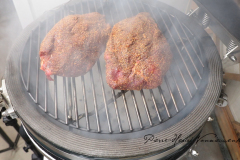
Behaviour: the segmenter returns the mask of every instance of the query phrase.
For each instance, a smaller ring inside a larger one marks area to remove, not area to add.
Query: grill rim
[[[187,140],[190,140],[190,142],[186,142],[170,146],[171,147],[166,148],[163,150],[147,154],[140,155],[136,156],[128,157],[124,157],[124,159],[138,159],[140,156],[145,159],[154,156],[164,158],[172,154],[177,152],[179,149],[183,148],[191,143],[193,143],[194,144],[196,139],[198,138],[201,133],[203,126],[200,128],[187,138]],[[24,128],[35,142],[40,146],[46,150],[51,152],[53,154],[64,156],[65,158],[76,159],[76,160],[81,159],[81,160],[86,158],[89,159],[94,159],[96,158],[86,155],[82,155],[76,156],[71,154],[71,152],[63,152],[67,150],[62,151],[61,148],[56,147],[50,144],[47,144],[42,141],[38,136],[38,139],[35,132],[29,130],[28,125],[27,127],[24,123]],[[112,158],[106,158],[106,159],[110,160]],[[96,159],[98,159],[97,157]]]
[[[6,81],[6,85],[10,98],[15,109],[18,108],[17,113],[25,123],[29,124],[33,130],[37,130],[37,133],[41,135],[50,142],[58,146],[65,144],[67,150],[70,150],[76,153],[80,154],[84,154],[93,156],[114,157],[120,157],[131,156],[141,154],[145,154],[157,151],[161,149],[166,148],[171,145],[169,143],[153,145],[143,145],[143,139],[134,139],[123,141],[125,142],[114,141],[114,144],[108,141],[106,142],[102,140],[93,140],[86,138],[86,137],[81,137],[69,132],[67,132],[61,128],[53,125],[43,118],[35,108],[31,107],[32,115],[26,117],[22,118],[27,110],[24,106],[32,106],[32,99],[27,95],[22,95],[25,91],[21,83],[21,78],[19,74],[18,68],[19,64],[19,55],[14,54],[23,52],[23,47],[24,41],[21,41],[24,37],[26,40],[29,36],[29,28],[35,27],[38,23],[46,14],[45,14],[24,30],[12,48],[10,55],[8,56],[7,65],[5,72]],[[194,111],[181,121],[173,126],[155,135],[167,135],[166,137],[171,138],[172,135],[168,134],[173,132],[175,130],[181,130],[182,124],[187,123],[193,117],[199,117],[198,111],[203,114],[203,118],[199,122],[195,122],[198,127],[203,124],[214,108],[216,102],[221,90],[222,78],[222,70],[221,61],[216,48],[208,34],[204,31],[202,37],[200,38],[204,38],[206,48],[213,54],[208,54],[208,61],[211,61],[213,63],[209,63],[210,72],[212,73],[209,78],[209,83],[202,99],[198,106],[194,110]],[[193,127],[189,124],[186,128],[189,130],[183,130],[183,138],[187,138],[186,137],[188,133],[185,132],[191,132],[195,131],[197,126]],[[93,148],[97,144],[104,148],[99,149]],[[80,141],[79,145],[72,145],[71,143],[74,142],[76,144],[76,140]],[[173,9],[172,7],[164,5],[159,2],[157,2],[166,7],[163,8]],[[82,138],[83,138],[83,142],[86,141],[84,146],[81,146]],[[115,147],[120,147],[120,151],[116,151]],[[43,130],[48,130],[48,128],[51,132],[47,133]],[[33,122],[36,118],[38,123],[33,123]],[[187,21],[193,22],[193,20],[188,19]],[[55,136],[50,138],[49,134]],[[215,93],[213,96],[208,93]],[[151,0],[151,4],[156,1]],[[193,120],[197,121],[197,118],[193,118]],[[65,134],[55,134],[59,132]],[[174,9],[172,10],[175,12],[179,12]],[[35,119],[30,118],[30,116],[33,116]],[[198,29],[199,26],[195,24],[192,24],[197,26]],[[201,105],[205,105],[202,108]],[[199,111],[201,107],[202,111]],[[108,152],[105,152],[107,148]],[[69,140],[70,142],[66,141]]]

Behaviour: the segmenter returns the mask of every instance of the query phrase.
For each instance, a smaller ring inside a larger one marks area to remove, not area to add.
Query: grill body
[[[35,133],[31,131],[30,132],[29,128],[24,127],[24,129],[27,134],[30,138],[30,139],[38,150],[43,155],[47,158],[52,160],[57,159],[74,159],[78,160],[91,159],[106,159],[110,160],[113,158],[106,158],[94,157],[83,155],[76,155],[66,151],[57,149],[55,146],[48,144],[43,140],[39,137],[31,133]],[[167,148],[163,151],[159,151],[154,153],[133,157],[126,157],[123,159],[133,159],[152,160],[158,159],[165,160],[175,160],[189,154],[188,150],[194,146],[195,141],[199,138],[201,130],[199,130],[189,137],[191,137],[191,142],[189,138],[189,142],[179,145],[176,147]]]
[[[151,0],[148,4],[133,0],[125,1],[109,1],[105,2],[101,1],[72,1],[60,7],[46,13],[24,30],[22,34],[16,41],[9,56],[6,71],[6,85],[15,110],[32,136],[44,147],[54,146],[60,151],[70,154],[95,157],[118,158],[142,156],[166,151],[172,149],[172,153],[186,144],[184,143],[176,145],[171,141],[175,134],[182,135],[182,139],[195,137],[201,127],[213,109],[221,90],[222,78],[221,61],[213,42],[204,30],[193,20],[174,9],[160,2]],[[54,82],[48,82],[40,69],[38,53],[40,44],[47,32],[61,19],[70,14],[82,14],[96,11],[105,15],[108,22],[112,25],[123,19],[133,16],[140,12],[149,12],[153,17],[170,44],[174,57],[171,67],[164,79],[164,83],[156,89],[138,91],[121,91],[113,90],[105,83],[105,63],[102,55],[91,71],[82,77],[72,78],[65,78],[54,76]],[[146,139],[144,138],[147,134],[152,134],[162,139],[170,140],[163,143],[145,143]]]

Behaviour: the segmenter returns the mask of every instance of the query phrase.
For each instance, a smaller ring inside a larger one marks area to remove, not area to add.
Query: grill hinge
[[[1,116],[5,117],[9,116],[13,119],[18,118],[18,117],[15,112],[11,104],[9,97],[7,93],[5,82],[5,80],[2,80],[2,87],[0,89],[0,110]]]
[[[190,10],[187,14],[189,16],[194,18],[198,23],[200,25],[205,29],[209,26],[210,22],[210,18],[207,13],[203,12],[203,9],[202,11],[199,7],[194,10]]]

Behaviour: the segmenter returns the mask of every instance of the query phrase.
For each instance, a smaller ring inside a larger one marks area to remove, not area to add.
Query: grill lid
[[[123,1],[109,1],[105,3],[101,1],[73,1],[46,13],[26,29],[16,42],[9,57],[6,72],[7,87],[14,107],[21,118],[35,133],[57,146],[76,153],[100,157],[120,157],[133,156],[151,153],[173,145],[172,142],[153,144],[145,144],[144,135],[153,134],[164,139],[173,139],[175,134],[183,134],[182,138],[188,137],[202,125],[212,111],[221,89],[222,74],[220,58],[211,39],[193,20],[176,10],[157,1],[151,1],[147,4],[135,0]],[[170,69],[164,78],[163,84],[154,90],[124,91],[113,90],[106,84],[105,75],[105,63],[102,55],[90,72],[83,76],[75,78],[66,78],[54,76],[54,82],[49,82],[39,67],[39,58],[38,54],[40,43],[47,33],[60,19],[70,14],[83,14],[96,11],[105,15],[107,20],[112,26],[120,20],[133,16],[140,12],[149,12],[155,20],[167,39],[173,54],[173,61]]]

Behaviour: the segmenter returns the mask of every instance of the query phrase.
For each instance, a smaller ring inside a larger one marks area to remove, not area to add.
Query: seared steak
[[[140,13],[134,17],[125,19],[114,25],[107,44],[106,50],[104,56],[106,63],[106,78],[107,82],[111,88],[115,89],[126,90],[131,90],[152,89],[158,86],[162,83],[162,79],[168,70],[171,63],[172,56],[169,45],[166,39],[159,29],[157,25],[150,15],[149,13],[144,12]]]
[[[97,12],[81,15],[70,15],[66,17],[61,20],[51,29],[42,42],[40,48],[41,70],[45,71],[48,79],[51,80],[53,79],[49,75],[57,75],[67,77],[75,77],[83,75],[89,71],[95,63],[99,57],[106,45],[111,29],[110,25],[105,22],[105,17]]]

